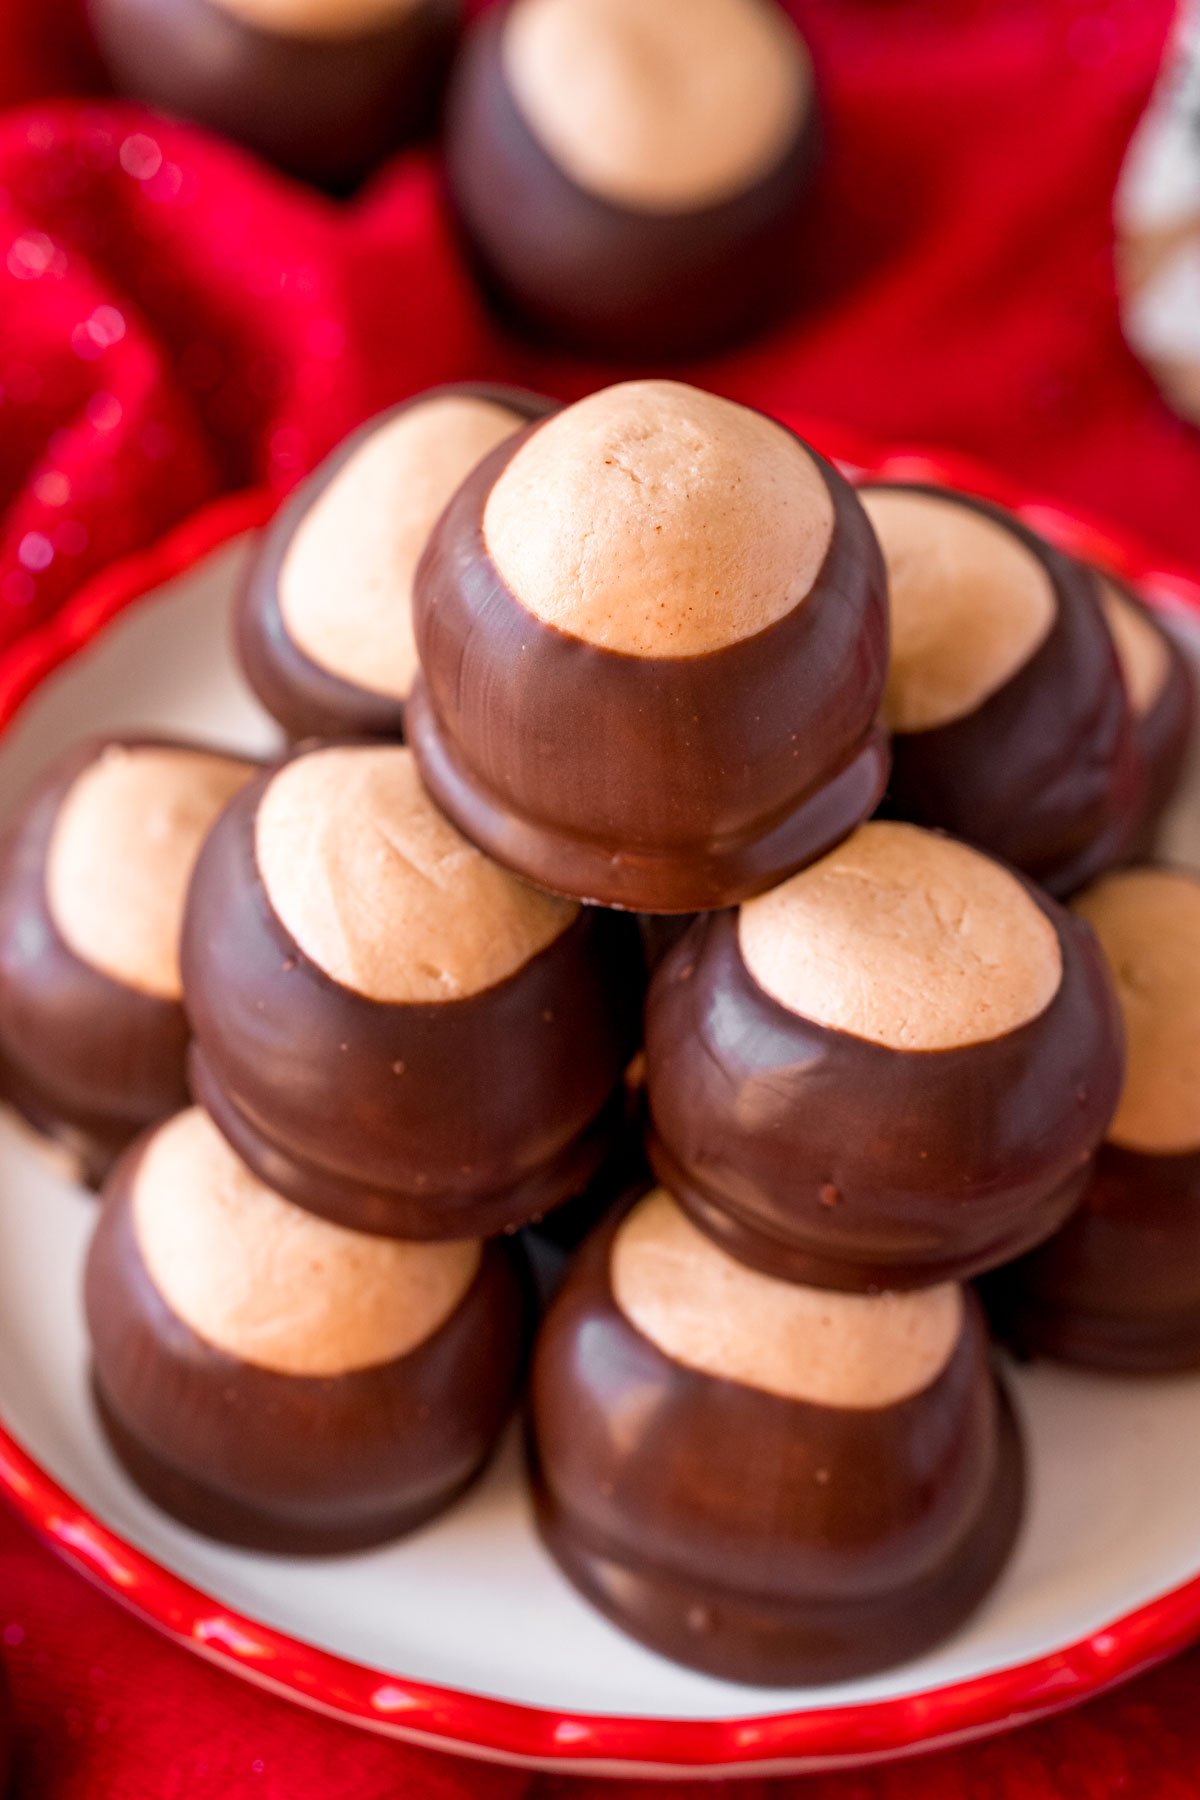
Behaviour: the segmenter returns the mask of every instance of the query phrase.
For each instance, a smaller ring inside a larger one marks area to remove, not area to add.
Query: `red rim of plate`
[[[665,1720],[558,1712],[384,1674],[304,1643],[218,1604],[102,1524],[49,1476],[0,1424],[0,1487],[23,1518],[71,1564],[153,1624],[200,1655],[278,1694],[385,1735],[499,1760],[574,1768],[674,1773],[702,1768],[756,1773],[770,1767],[827,1767],[926,1749],[1022,1724],[1085,1699],[1167,1657],[1200,1636],[1200,1575],[1073,1643],[1029,1661],[931,1690],[869,1702],[752,1717]],[[0,729],[7,725],[44,679],[94,638],[117,615],[241,533],[266,522],[282,496],[253,489],[212,503],[145,552],[126,558],[85,585],[66,608],[0,660]],[[1129,538],[1052,504],[1031,501],[994,472],[943,451],[890,453],[828,422],[787,419],[855,476],[868,474],[961,487],[1005,503],[1066,549],[1126,576],[1160,606],[1200,611],[1200,581],[1158,562]]]

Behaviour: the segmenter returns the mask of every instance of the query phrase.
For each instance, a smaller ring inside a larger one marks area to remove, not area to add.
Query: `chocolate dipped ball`
[[[282,1553],[357,1549],[409,1531],[445,1508],[480,1472],[511,1409],[522,1368],[527,1328],[526,1284],[513,1246],[499,1242],[412,1243],[345,1230],[291,1204],[253,1177],[200,1109],[189,1109],[157,1128],[127,1154],[112,1175],[86,1269],[85,1298],[96,1402],[108,1441],[132,1479],[154,1502],[194,1529],[239,1544]]]
[[[773,0],[516,0],[484,14],[466,40],[448,100],[446,153],[451,196],[486,289],[509,321],[593,355],[656,360],[705,353],[753,329],[787,307],[800,289],[806,205],[817,159],[818,133],[810,58],[798,32]]]
[[[409,400],[371,421],[339,447],[296,493],[268,529],[239,599],[235,628],[239,662],[260,700],[293,739],[357,735],[403,739],[405,706],[418,665],[411,611],[414,573],[431,528],[456,487],[481,458],[530,420],[551,410],[551,403],[511,388],[465,386],[436,389]]]
[[[1080,895],[1074,907],[1097,933],[1117,987],[1127,1038],[1127,1071],[1121,1098],[1079,1208],[1055,1237],[996,1278],[993,1297],[1002,1326],[1023,1348],[1099,1368],[1132,1372],[1164,1371],[1200,1366],[1200,876],[1169,868],[1143,868],[1110,874]]]
[[[498,447],[462,484],[434,529],[417,574],[413,605],[421,670],[408,707],[408,733],[433,796],[466,835],[515,871],[553,891],[641,912],[684,913],[728,904],[769,885],[829,848],[875,808],[887,778],[887,745],[875,722],[887,655],[883,564],[867,519],[850,487],[797,437],[761,414],[678,383],[648,380],[608,387]]]
[[[868,823],[824,859],[767,894],[699,922],[658,968],[648,998],[646,1048],[653,1165],[697,1223],[736,1256],[775,1276],[841,1289],[909,1288],[968,1276],[1008,1260],[1053,1232],[1079,1198],[1092,1154],[1116,1107],[1122,1070],[1120,1019],[1102,958],[1089,928],[1015,874],[963,844],[904,823]]]
[[[77,1174],[96,1185],[116,1156],[141,1130],[186,1104],[187,1026],[183,1009],[179,946],[186,890],[202,842],[219,811],[255,773],[253,764],[193,743],[148,739],[88,739],[51,766],[9,823],[0,844],[0,1091],[35,1128],[64,1147]]]
[[[1124,854],[1142,804],[1142,774],[1130,706],[1092,572],[1054,549],[1002,508],[950,491],[901,484],[871,485],[860,491],[888,564],[892,657],[882,711],[894,737],[889,810],[916,823],[942,827],[1014,864],[1056,894],[1068,894]]]
[[[335,190],[350,189],[394,150],[433,127],[460,19],[460,0],[86,0],[91,27],[112,80],[121,92],[202,124],[258,152],[292,175]]]
[[[657,1651],[712,1675],[764,1685],[834,1682],[915,1657],[954,1630],[981,1600],[1005,1562],[1020,1522],[1023,1482],[1020,1444],[1008,1404],[989,1370],[986,1335],[976,1301],[958,1284],[877,1296],[837,1294],[767,1277],[738,1263],[697,1230],[661,1188],[591,1240],[573,1265],[536,1342],[532,1374],[530,1441],[537,1519],[546,1544],[569,1579],[616,1624]]]
[[[191,1068],[194,1093],[257,1176],[293,1202],[352,1228],[423,1240],[485,1236],[525,1224],[586,1186],[623,1124],[623,1073],[636,1045],[642,973],[633,924],[530,889],[468,844],[437,810],[421,783],[412,754],[400,746],[338,745],[307,748],[250,786],[223,816],[199,861],[186,915],[182,964],[194,1039]]]
[[[1195,682],[1186,656],[1152,612],[1125,583],[1103,573],[1100,577],[1101,603],[1115,646],[1134,717],[1137,741],[1143,764],[1143,791],[1134,849],[1144,855],[1151,853],[1162,817],[1177,791],[1191,738],[1196,712]]]

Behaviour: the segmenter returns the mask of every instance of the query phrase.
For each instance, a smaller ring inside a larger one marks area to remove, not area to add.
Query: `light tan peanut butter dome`
[[[1200,1149],[1200,877],[1172,869],[1146,868],[1109,874],[1076,899],[1073,907],[1096,931],[1115,982],[1126,1034],[1127,1064],[1124,1090],[1107,1137],[1116,1145],[1150,1154],[1180,1154]]]
[[[310,752],[285,765],[273,776],[259,800],[255,833],[256,859],[272,909],[305,956],[338,983],[379,1002],[408,1003],[457,1000],[493,986],[517,971],[561,934],[578,914],[578,906],[525,885],[468,843],[438,810],[422,784],[411,751],[398,747],[337,746]]]
[[[892,642],[890,667],[883,705],[884,720],[895,732],[910,733],[936,728],[974,712],[1027,664],[1051,632],[1058,608],[1048,569],[1013,532],[978,510],[952,499],[911,491],[867,488],[860,495],[881,544],[888,572]]]
[[[1061,948],[1054,927],[1021,883],[997,862],[954,840],[903,823],[875,822],[862,826],[842,845],[782,885],[741,905],[738,923],[739,946],[747,969],[759,986],[788,1010],[824,1026],[897,1050],[928,1051],[959,1048],[992,1040],[1037,1018],[1053,1000],[1062,980]]]
[[[372,432],[317,496],[303,516],[282,561],[278,581],[280,612],[291,640],[316,664],[369,692],[406,699],[419,666],[412,620],[412,580],[430,531],[455,490],[481,459],[524,423],[520,417],[501,405],[468,396],[442,395],[414,404]]]
[[[767,1276],[734,1260],[695,1227],[661,1188],[639,1202],[618,1229],[611,1249],[610,1280],[616,1304],[634,1326],[670,1359],[703,1373],[790,1400],[843,1408],[872,1409],[899,1403],[929,1387],[946,1366],[962,1333],[964,1313],[961,1287],[951,1283],[900,1294],[863,1295],[817,1289]]]
[[[1170,670],[1170,655],[1167,644],[1159,631],[1141,611],[1107,579],[1100,578],[1102,608],[1113,639],[1124,680],[1134,712],[1140,718],[1149,713],[1163,692]]]
[[[210,0],[221,10],[250,28],[276,36],[330,41],[367,35],[386,28],[424,4],[427,0]]]
[[[478,1242],[417,1243],[364,1234],[335,1225],[287,1202],[251,1174],[200,1109],[191,1109],[166,1122],[148,1143],[136,1171],[132,1205],[135,1236],[149,1277],[172,1311],[207,1343],[248,1363],[293,1376],[330,1377],[402,1358],[432,1336],[460,1305],[479,1268],[481,1249]]]
[[[218,813],[255,772],[252,764],[196,749],[111,744],[76,777],[59,807],[48,849],[45,879],[48,911],[61,937],[78,958],[119,982],[159,998],[178,1001],[182,994],[179,953],[185,899],[196,857]]]
[[[650,213],[685,213],[716,204],[753,187],[776,169],[797,137],[811,97],[811,67],[804,45],[774,0],[517,0],[503,25],[502,56],[506,83],[527,125],[552,159],[579,187],[619,207]]]
[[[486,546],[504,582],[522,605],[539,619],[580,640],[636,657],[686,657],[728,648],[777,622],[807,597],[824,561],[834,527],[833,498],[813,457],[791,434],[762,415],[684,384],[643,380],[604,389],[549,419],[521,446],[498,478],[485,505]]]

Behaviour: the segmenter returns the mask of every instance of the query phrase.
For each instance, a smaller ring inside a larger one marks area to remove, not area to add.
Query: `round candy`
[[[1005,1330],[1025,1348],[1086,1365],[1135,1373],[1200,1366],[1200,877],[1180,870],[1150,866],[1110,874],[1078,897],[1075,910],[1094,928],[1111,970],[1124,1020],[1128,1061],[1121,1098],[1079,1208],[1049,1242],[995,1278],[994,1297]]]
[[[643,965],[633,923],[531,889],[466,842],[432,804],[409,751],[399,746],[310,746],[248,788],[209,840],[196,872],[184,927],[184,983],[195,1037],[191,1073],[196,1094],[257,1176],[297,1203],[354,1228],[414,1238],[477,1237],[517,1227],[581,1190],[599,1167],[625,1118],[624,1071],[636,1045]]]
[[[843,1289],[906,1288],[973,1274],[1004,1262],[1051,1233],[1079,1199],[1091,1156],[1116,1106],[1122,1067],[1119,1017],[1100,953],[1089,929],[1019,877],[968,846],[910,825],[873,821],[813,866],[740,908],[700,920],[656,969],[647,1006],[647,1071],[654,1165],[696,1221],[734,1254],[771,1274]]]
[[[444,1509],[476,1475],[489,1454],[514,1401],[525,1341],[525,1283],[511,1245],[470,1243],[416,1244],[348,1231],[291,1205],[251,1175],[199,1108],[176,1115],[133,1148],[113,1173],[87,1264],[85,1300],[100,1421],[123,1466],[150,1498],[194,1529],[261,1550],[300,1552],[355,1548],[399,1535]]]
[[[893,653],[882,712],[893,733],[893,766],[888,805],[897,816],[949,831],[1012,863],[1057,894],[1069,893],[1127,852],[1142,803],[1142,771],[1131,710],[1093,572],[1058,552],[1004,510],[954,492],[906,485],[871,484],[860,492],[887,561]]]
[[[1195,722],[1197,694],[1190,666],[1181,648],[1132,589],[1109,575],[1100,575],[1101,603],[1111,632],[1134,715],[1135,730],[1144,770],[1143,792],[1135,847],[1143,856],[1151,853],[1161,820],[1178,789]]]
[[[415,624],[422,671],[409,704],[408,732],[432,793],[465,834],[521,874],[556,892],[646,912],[688,912],[727,904],[764,887],[824,851],[875,808],[886,778],[887,748],[875,722],[887,650],[882,561],[864,513],[849,487],[797,437],[760,414],[680,384],[650,380],[611,387],[547,419],[497,450],[463,483],[435,529],[415,580]]]
[[[188,1029],[182,1005],[180,937],[187,888],[200,845],[220,811],[254,774],[253,764],[194,744],[151,739],[92,739],[54,763],[8,825],[0,850],[0,1090],[37,1128],[65,1146],[83,1179],[98,1182],[117,1153],[142,1129],[185,1104]]]
[[[484,455],[530,420],[550,410],[550,404],[517,390],[466,385],[423,393],[369,422],[330,456],[288,502],[266,533],[238,602],[236,633],[241,666],[259,698],[293,739],[353,735],[403,738],[405,705],[418,667],[412,619],[412,581],[430,530],[458,485]]]
[[[486,285],[501,309],[529,329],[594,353],[640,359],[684,356],[707,351],[765,321],[795,298],[801,286],[805,207],[816,163],[818,131],[810,60],[802,39],[774,0],[517,0],[482,15],[465,43],[448,105],[447,160],[452,199]]]
[[[989,1370],[986,1337],[976,1303],[957,1284],[879,1296],[835,1294],[775,1279],[741,1266],[694,1227],[666,1192],[657,1190],[590,1240],[570,1270],[537,1340],[532,1377],[530,1444],[538,1525],[549,1549],[574,1585],[617,1624],[661,1653],[713,1675],[764,1685],[843,1680],[917,1655],[953,1630],[982,1598],[1006,1560],[1022,1511],[1022,1460],[1012,1415]]]

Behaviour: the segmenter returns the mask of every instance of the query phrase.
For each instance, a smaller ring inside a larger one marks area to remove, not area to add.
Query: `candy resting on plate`
[[[1142,812],[1143,774],[1132,713],[1093,572],[1052,547],[1005,510],[948,490],[872,483],[860,491],[888,565],[893,652],[882,713],[894,736],[889,808],[898,816],[945,829],[1012,863],[1057,894],[1069,893],[1127,853]]]
[[[479,853],[440,815],[422,785],[412,756],[400,746],[337,745],[306,748],[247,788],[217,824],[200,858],[187,907],[183,948],[184,984],[195,1037],[191,1068],[194,1092],[257,1176],[296,1203],[353,1228],[426,1239],[487,1236],[528,1222],[585,1187],[623,1125],[625,1069],[637,1046],[643,963],[634,922],[537,892]]]
[[[762,415],[680,384],[648,380],[608,388],[542,422],[494,451],[461,486],[433,532],[414,585],[414,613],[421,670],[408,707],[408,733],[432,793],[465,834],[522,875],[556,892],[645,912],[687,912],[726,904],[766,887],[820,854],[875,809],[887,775],[887,745],[876,723],[887,655],[886,599],[882,559],[864,511],[849,486],[794,435]]]
[[[760,1684],[823,1682],[853,1677],[913,1657],[946,1636],[975,1608],[1003,1566],[1019,1525],[1022,1499],[1021,1447],[1009,1405],[989,1369],[986,1334],[975,1299],[957,1284],[877,1296],[836,1294],[766,1277],[737,1263],[695,1228],[664,1190],[657,1190],[588,1242],[552,1306],[535,1346],[530,1409],[531,1458],[539,1529],[565,1573],[614,1622],[661,1653],[717,1676]]]
[[[9,821],[0,842],[0,1092],[40,1131],[64,1147],[84,1180],[97,1183],[117,1153],[140,1131],[185,1104],[187,1029],[182,1003],[179,944],[187,884],[203,838],[222,807],[252,777],[253,764],[181,740],[91,738],[53,763]]]
[[[258,697],[293,739],[361,734],[402,739],[405,705],[418,664],[412,624],[412,581],[428,533],[459,483],[485,454],[531,419],[551,410],[551,403],[517,390],[478,385],[432,389],[373,419],[336,450],[301,487],[265,533],[238,601],[235,638],[242,667]]]
[[[352,186],[396,148],[427,130],[435,119],[459,21],[460,0],[86,0],[90,23],[114,84],[124,93],[200,123],[255,150],[294,175],[338,190]]]
[[[819,862],[769,893],[698,922],[655,971],[647,1007],[647,1064],[653,1164],[699,1225],[734,1254],[771,1274],[842,1289],[905,1288],[969,1275],[1001,1263],[1049,1235],[1079,1199],[1091,1156],[1116,1107],[1122,1068],[1120,1021],[1104,962],[1090,929],[1020,877],[966,845],[908,824],[873,821]]]
[[[413,1243],[348,1231],[293,1206],[255,1179],[200,1109],[190,1109],[160,1126],[128,1152],[111,1176],[87,1265],[85,1303],[93,1360],[93,1387],[106,1437],[129,1474],[153,1501],[197,1531],[251,1547],[288,1553],[351,1549],[398,1536],[442,1511],[482,1468],[512,1407],[523,1363],[527,1326],[527,1285],[515,1247],[508,1242]]]
[[[1143,790],[1135,847],[1143,856],[1152,852],[1160,822],[1178,787],[1195,725],[1196,691],[1192,670],[1182,650],[1156,617],[1127,585],[1108,575],[1100,575],[1101,603],[1112,635],[1134,715],[1135,729],[1143,766]]]
[[[1112,873],[1079,896],[1075,908],[1094,929],[1110,964],[1124,1018],[1128,1061],[1122,1097],[1079,1208],[1057,1235],[1028,1257],[994,1277],[995,1309],[1005,1331],[1026,1349],[1105,1369],[1143,1372],[1200,1367],[1200,877],[1179,870],[1151,867]]]
[[[760,325],[793,303],[802,284],[806,243],[805,214],[817,157],[818,129],[811,65],[803,41],[776,0],[519,0],[484,13],[467,39],[450,91],[446,146],[451,196],[485,286],[505,314],[543,339],[556,339],[594,354],[649,360],[703,353]]]

